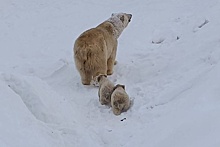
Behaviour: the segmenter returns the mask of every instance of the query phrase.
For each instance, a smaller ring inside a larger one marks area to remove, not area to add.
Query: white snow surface
[[[148,0],[144,1],[136,0],[119,1],[85,0],[78,1],[66,0],[40,0],[36,1],[20,0],[2,0],[0,4],[0,115],[0,147],[122,147],[220,147],[220,34],[220,0]],[[132,108],[118,116],[114,115],[109,107],[101,105],[98,100],[98,88],[93,86],[82,86],[80,77],[74,65],[72,48],[75,40],[82,32],[97,25],[110,17],[112,13],[125,12],[133,15],[131,22],[120,37],[117,55],[118,64],[114,68],[114,74],[108,78],[115,83],[126,84],[126,90],[133,102]]]

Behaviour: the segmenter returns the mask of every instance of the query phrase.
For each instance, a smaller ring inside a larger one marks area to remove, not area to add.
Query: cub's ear
[[[97,78],[97,80],[99,83],[101,79],[101,75],[100,74]]]
[[[121,21],[124,22],[124,16],[123,14],[120,18]]]
[[[118,84],[114,87],[116,88],[121,87],[125,90],[125,85]]]
[[[121,85],[121,86],[125,91],[125,85]]]
[[[99,75],[97,78],[97,80],[99,83],[102,77],[106,77],[107,79],[107,75],[103,75],[105,74],[101,75],[103,74]]]

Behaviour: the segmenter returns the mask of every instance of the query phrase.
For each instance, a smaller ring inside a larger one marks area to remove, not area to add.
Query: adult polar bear
[[[117,40],[120,35],[125,28],[126,28],[128,24],[131,20],[132,15],[131,14],[121,13],[114,13],[110,18],[102,23],[96,27],[88,30],[81,34],[76,40],[74,46],[74,58],[76,67],[80,74],[82,84],[86,85],[90,85],[91,81],[96,79],[95,78],[100,74],[109,75],[113,74],[113,67],[116,62],[115,60],[116,56],[117,46]]]

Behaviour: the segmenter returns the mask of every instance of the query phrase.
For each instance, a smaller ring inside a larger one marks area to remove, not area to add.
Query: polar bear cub
[[[109,105],[110,107],[111,103],[111,96],[114,86],[114,84],[110,81],[107,79],[107,75],[99,75],[97,78],[97,80],[99,84],[99,89],[98,94],[100,103],[103,105]]]
[[[113,67],[116,62],[115,61],[117,49],[117,44],[118,44],[117,40],[122,32],[127,26],[128,24],[131,20],[132,16],[131,14],[121,13],[115,13],[108,19],[96,27],[88,30],[82,33],[75,41],[73,50],[74,52],[74,59],[76,67],[81,77],[81,80],[82,84],[86,85],[90,85],[91,82],[100,74],[110,75],[113,74]]]
[[[125,91],[125,86],[123,85],[117,84],[114,88],[112,93],[111,96],[111,102],[112,110],[115,115],[119,115],[123,112],[127,111],[130,107],[131,103],[128,95]]]

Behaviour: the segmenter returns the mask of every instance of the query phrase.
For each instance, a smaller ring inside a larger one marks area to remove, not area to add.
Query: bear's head
[[[110,16],[113,18],[116,18],[122,22],[124,28],[126,28],[128,24],[131,20],[132,16],[132,14],[122,13],[114,13]]]
[[[113,13],[109,19],[107,21],[113,24],[114,27],[113,34],[115,37],[117,39],[125,28],[129,25],[128,24],[131,20],[132,16],[131,14],[123,13]]]

